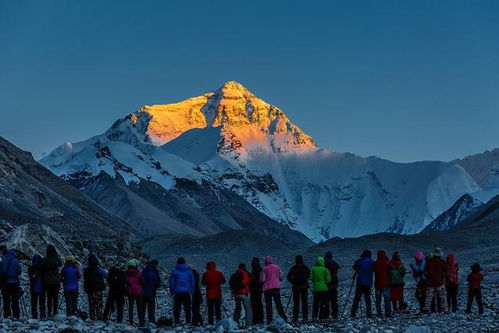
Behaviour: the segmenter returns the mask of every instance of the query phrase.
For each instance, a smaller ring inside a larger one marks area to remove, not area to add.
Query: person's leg
[[[375,303],[376,313],[378,317],[382,317],[381,306],[382,297],[384,289],[375,289]],[[386,298],[385,301],[386,303]]]
[[[299,312],[300,294],[300,290],[296,288],[292,288],[293,306],[293,322],[297,322],[298,320]]]
[[[36,293],[31,292],[30,296],[31,314],[33,319],[38,319],[38,308],[39,294],[34,294]]]
[[[215,317],[218,323],[222,318],[221,310],[222,304],[222,299],[221,297],[214,300],[215,313]]]
[[[248,295],[243,295],[242,300],[243,305],[244,307],[245,315],[245,319],[246,327],[248,327],[252,325],[253,319],[252,311],[251,307],[251,303]]]
[[[458,298],[459,286],[458,284],[454,284],[452,302],[453,300],[453,307],[452,311],[455,312],[457,312],[458,308]]]
[[[281,301],[280,289],[275,289],[273,293],[274,293],[273,298],[274,296],[274,300],[276,307],[276,309],[280,317],[281,316],[286,322],[287,320],[287,316],[285,313],[284,308]]]
[[[357,285],[355,290],[354,299],[352,304],[351,313],[351,317],[355,317],[357,312],[362,295],[362,293],[361,286]]]
[[[336,288],[332,288],[331,291],[331,300],[330,298],[331,304],[331,308],[333,320],[338,318],[339,311],[338,298],[338,289]]]
[[[43,291],[38,295],[39,308],[39,312],[40,318],[45,318],[46,316],[46,295],[45,290],[41,290]]]
[[[192,316],[191,308],[192,304],[191,295],[188,293],[186,293],[184,297],[184,308],[186,320],[186,323],[189,324],[191,323],[191,314]]]
[[[134,298],[130,296],[128,298],[128,306],[129,324],[132,325],[133,325],[134,319],[134,308],[135,298]]]
[[[427,287],[426,294],[425,310],[428,311],[431,309],[434,296],[435,292],[435,288],[431,287]]]
[[[53,312],[54,316],[58,314],[59,295],[59,293],[60,286],[56,285],[54,288],[54,298],[53,305],[54,307]]]
[[[71,316],[71,304],[70,306],[71,299],[71,295],[69,291],[64,291],[64,297],[66,305],[66,316]]]
[[[111,293],[108,293],[108,296],[105,304],[103,316],[103,320],[106,321],[109,319],[109,316],[112,304],[114,301],[114,299]]]
[[[273,315],[272,310],[273,312],[272,305],[272,295],[270,290],[268,290],[264,292],[265,303],[266,311],[267,324],[269,324],[271,323],[273,318]]]
[[[207,303],[208,321],[208,325],[213,325],[214,323],[214,300],[212,299],[207,299]]]
[[[481,289],[475,289],[475,295],[477,300],[478,308],[478,312],[479,314],[483,314],[484,313],[484,309],[482,300]]]
[[[312,313],[312,320],[316,320],[318,317],[318,316],[320,301],[318,292],[313,292],[313,296]]]
[[[125,300],[123,295],[122,294],[117,294],[119,295],[116,295],[114,299],[115,299],[117,316],[117,322],[120,323],[123,321],[124,309],[124,304]],[[113,301],[112,305],[114,303]]]
[[[384,306],[385,316],[387,317],[391,317],[392,313],[391,312],[390,291],[390,288],[386,288],[382,290],[383,296]]]
[[[236,295],[234,299],[235,303],[233,318],[234,321],[239,324],[240,315],[241,311],[241,305],[242,301],[240,297],[240,295]]]
[[[4,318],[10,317],[11,316],[10,297],[10,296],[5,286],[2,290],[3,305],[4,311],[3,310],[4,316]]]
[[[363,291],[365,303],[366,303],[366,314],[368,318],[372,317],[371,302],[371,286],[365,286]]]
[[[308,289],[302,289],[300,293],[301,298],[302,310],[302,317],[303,321],[308,321]]]
[[[320,319],[324,320],[327,319],[328,315],[328,308],[329,304],[328,297],[328,291],[321,291],[320,294],[321,294],[320,301],[320,313],[319,315]]]
[[[12,294],[11,298],[12,312],[14,318],[19,319],[20,317],[20,303],[19,305],[20,299],[19,289],[18,285],[13,285],[12,288],[11,292]]]
[[[439,307],[439,312],[445,312],[447,307],[446,304],[446,295],[445,286],[442,285],[436,289],[437,296],[441,303],[441,307]]]
[[[103,292],[101,291],[94,293],[95,299],[96,317],[97,320],[102,320],[103,316]]]
[[[145,303],[144,297],[140,297],[136,299],[137,305],[137,312],[138,316],[139,324],[140,327],[144,327],[145,323]],[[153,312],[153,320],[154,318],[154,310]]]
[[[471,288],[468,288],[468,294],[466,310],[465,312],[470,314],[472,305],[473,299],[473,292]]]

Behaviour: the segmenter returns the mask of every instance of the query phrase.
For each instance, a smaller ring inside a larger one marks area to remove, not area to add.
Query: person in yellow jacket
[[[313,300],[312,319],[316,321],[318,314],[320,320],[326,319],[326,317],[328,302],[327,295],[328,297],[328,285],[331,281],[331,276],[329,270],[325,266],[325,261],[323,257],[318,257],[316,260],[316,264],[312,267],[309,278],[312,282]]]

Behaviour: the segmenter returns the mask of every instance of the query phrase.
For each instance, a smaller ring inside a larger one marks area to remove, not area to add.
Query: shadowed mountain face
[[[144,180],[158,184],[157,193],[164,193],[164,198],[183,190],[180,179],[185,179],[214,189],[231,191],[268,217],[304,234],[315,241],[321,241],[335,236],[350,237],[382,232],[409,234],[419,232],[464,195],[482,189],[458,163],[434,162],[430,161],[402,164],[373,157],[365,158],[346,153],[338,153],[318,148],[311,137],[298,128],[279,108],[258,98],[239,83],[231,81],[224,84],[220,89],[176,103],[147,106],[118,120],[104,133],[82,142],[64,144],[40,161],[57,174],[69,180],[119,216],[153,234],[175,231],[196,235],[207,235],[233,223],[227,220],[198,224],[189,221],[195,218],[192,212],[187,218],[178,213],[182,204],[171,198],[166,206],[145,190]],[[111,203],[108,195],[116,190],[121,196]],[[131,205],[125,204],[132,196],[124,195],[132,190],[134,199]],[[103,180],[102,173],[112,178]],[[98,189],[92,180],[102,185]]]
[[[0,220],[15,225],[27,223],[41,223],[46,224],[62,234],[108,235],[129,234],[132,229],[130,225],[111,214],[72,186],[52,173],[33,159],[31,154],[19,149],[6,140],[0,137]]]

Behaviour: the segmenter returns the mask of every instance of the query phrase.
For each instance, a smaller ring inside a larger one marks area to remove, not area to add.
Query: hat
[[[129,268],[130,267],[137,267],[138,265],[138,260],[136,259],[130,259],[127,264]]]
[[[415,258],[419,260],[423,260],[424,258],[424,253],[421,251],[420,251],[415,254]]]
[[[434,254],[436,256],[440,256],[438,257],[442,256],[442,249],[438,247],[436,249],[435,247]]]
[[[72,263],[76,263],[76,258],[74,256],[70,255],[66,257],[66,261]]]

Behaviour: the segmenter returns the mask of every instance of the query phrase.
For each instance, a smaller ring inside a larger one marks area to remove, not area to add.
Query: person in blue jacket
[[[42,256],[38,254],[34,254],[32,258],[32,264],[28,268],[28,272],[30,283],[31,304],[31,308],[32,318],[37,319],[46,317],[45,304],[45,291],[43,287],[43,267],[41,263]]]
[[[175,324],[180,324],[180,316],[181,306],[185,307],[184,308],[186,324],[190,324],[191,320],[191,294],[193,294],[195,286],[195,282],[193,273],[187,265],[184,258],[180,257],[177,261],[177,265],[171,273],[169,283],[170,292],[174,297],[174,302],[173,311]]]
[[[66,315],[71,316],[76,315],[77,311],[78,299],[78,282],[81,277],[79,267],[74,256],[66,256],[66,262],[60,273],[61,280],[63,284],[64,294],[66,306]]]
[[[2,259],[0,273],[2,285],[2,294],[4,305],[4,317],[6,318],[12,316],[18,319],[20,316],[19,300],[20,296],[19,290],[20,282],[19,277],[22,273],[22,269],[15,256],[15,251],[11,249],[7,251]]]
[[[154,259],[150,261],[142,271],[142,275],[144,280],[144,291],[145,303],[147,310],[148,318],[149,322],[156,323],[155,315],[156,301],[156,296],[157,290],[161,285],[161,279],[159,274],[158,265],[158,261]]]
[[[373,264],[374,262],[371,257],[372,255],[370,250],[364,250],[361,255],[360,258],[355,261],[353,268],[355,272],[354,279],[356,278],[356,289],[351,311],[351,316],[353,319],[356,315],[359,305],[360,301],[363,295],[366,305],[366,314],[368,318],[372,317],[371,302],[371,290],[373,282]]]

